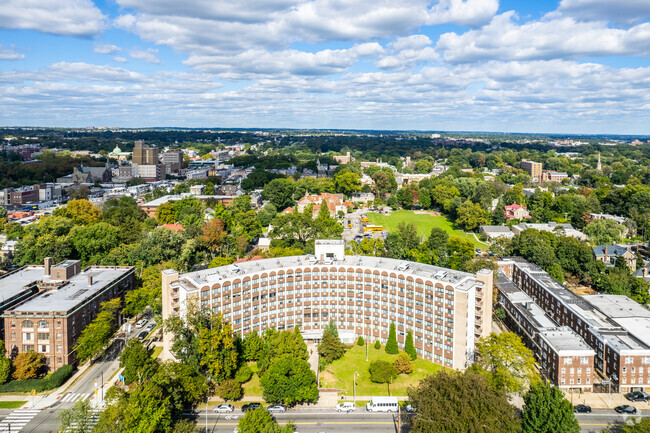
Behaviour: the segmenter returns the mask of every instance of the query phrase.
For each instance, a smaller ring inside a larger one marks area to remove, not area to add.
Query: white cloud
[[[498,0],[440,0],[439,3],[431,8],[427,24],[431,25],[447,23],[453,23],[472,27],[481,25],[488,22],[497,12],[499,4]]]
[[[0,60],[20,60],[25,58],[24,54],[17,52],[13,49],[12,48],[8,48],[2,47],[4,46],[0,44]]]
[[[380,58],[375,64],[379,69],[400,70],[408,69],[418,64],[428,62],[437,59],[438,55],[434,49],[430,46],[432,42],[426,35],[412,35],[407,37],[398,38],[390,43],[388,53]]]
[[[138,49],[133,49],[128,52],[131,58],[143,61],[147,63],[154,64],[162,64],[158,57],[158,49],[149,48],[144,50]]]
[[[25,29],[60,35],[87,37],[100,34],[104,27],[104,16],[98,8],[89,0],[3,0],[0,9],[0,27],[14,29]]]
[[[115,56],[114,55],[113,60],[120,63],[126,63],[127,61],[128,60],[124,57],[119,56]]]
[[[118,52],[121,51],[121,48],[115,45],[109,44],[95,44],[94,51],[95,53],[104,54],[113,54]]]
[[[647,0],[626,0],[622,1],[608,0],[562,0],[557,11],[551,15],[561,14],[567,16],[572,16],[580,20],[593,21],[602,21],[613,22],[621,24],[631,24],[643,21],[650,17],[650,2]]]
[[[367,43],[353,46],[349,49],[335,50],[328,49],[313,53],[309,53],[296,50],[286,50],[275,52],[271,52],[263,50],[250,50],[231,56],[191,56],[184,63],[200,71],[220,74],[223,78],[234,79],[250,79],[260,75],[290,74],[295,75],[326,75],[344,72],[354,63],[362,58],[374,56],[384,51],[378,43]]]
[[[561,58],[566,59],[618,55],[637,55],[646,56],[650,55],[650,23],[644,23],[626,30],[607,27],[604,22],[578,22],[571,18],[562,18],[530,22],[519,26],[514,20],[516,15],[511,11],[497,16],[487,25],[479,29],[469,31],[461,35],[454,33],[442,34],[435,48],[440,52],[444,52],[443,59],[451,63],[477,62],[494,59],[505,60],[528,60]]]

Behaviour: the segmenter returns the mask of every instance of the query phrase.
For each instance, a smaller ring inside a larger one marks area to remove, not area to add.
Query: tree
[[[338,337],[333,335],[329,333],[324,333],[322,339],[318,346],[318,350],[321,359],[326,365],[342,357],[345,353],[345,347]]]
[[[257,361],[263,349],[264,342],[257,332],[253,331],[246,335],[243,341],[243,354],[244,358],[248,361]]]
[[[156,373],[158,366],[156,362],[151,356],[151,352],[144,347],[140,340],[136,339],[130,339],[120,357],[120,366],[123,370],[124,383],[127,385],[136,381],[141,384],[143,380],[150,378]]]
[[[421,174],[426,174],[431,172],[433,168],[433,166],[432,162],[426,159],[420,159],[416,161],[415,166],[415,172]]]
[[[408,223],[400,222],[396,230],[389,233],[386,239],[386,249],[391,252],[392,257],[398,259],[410,259],[411,251],[417,249],[421,242],[421,239],[418,233],[417,228],[414,223]]]
[[[347,196],[351,195],[353,193],[360,191],[361,185],[360,176],[356,173],[353,172],[348,169],[341,169],[334,177],[334,185],[336,192],[341,193]]]
[[[316,377],[306,360],[287,357],[283,357],[275,360],[261,378],[261,384],[263,388],[263,395],[265,400],[270,403],[283,403],[290,406],[297,403],[308,402],[315,402],[318,398],[318,391],[316,381]]]
[[[43,373],[45,365],[45,358],[42,353],[38,353],[32,350],[25,352],[20,352],[15,358],[13,363],[14,371],[12,377],[17,380],[33,379],[41,377]]]
[[[339,336],[337,327],[336,323],[332,320],[330,320],[328,324],[324,329],[323,331],[323,335],[328,334],[334,337],[338,338]]]
[[[264,200],[268,200],[279,210],[283,210],[292,204],[292,198],[295,188],[294,183],[287,179],[281,178],[283,179],[274,179],[265,185],[262,192],[262,196]]]
[[[405,351],[409,356],[411,360],[416,360],[417,358],[417,352],[415,347],[414,344],[412,331],[409,331],[406,338],[405,347]]]
[[[116,298],[100,304],[100,311],[92,322],[82,330],[81,334],[75,346],[77,355],[77,359],[81,362],[99,355],[108,343],[111,337],[117,329],[117,321],[121,308],[121,298]]]
[[[399,354],[399,349],[396,336],[396,328],[394,323],[391,323],[389,331],[389,334],[385,349],[386,353],[391,354]]]
[[[411,357],[407,353],[403,352],[398,355],[398,358],[394,361],[393,365],[396,370],[398,374],[410,374],[413,370],[413,365],[411,361]]]
[[[54,210],[53,215],[58,216],[62,216],[71,219],[76,224],[81,224],[83,225],[98,222],[102,217],[101,210],[85,199],[81,199],[77,200],[69,200],[65,207],[58,208]]]
[[[120,243],[120,232],[118,228],[104,222],[100,222],[83,226],[74,226],[70,233],[70,240],[72,244],[78,252],[83,263],[91,262],[96,263],[100,262],[102,257],[107,254]]]
[[[459,432],[476,433],[490,432],[507,433],[518,433],[520,423],[516,416],[514,408],[509,404],[506,395],[492,387],[485,376],[471,372],[462,373],[442,371],[434,375],[429,376],[420,382],[419,386],[409,388],[408,393],[410,404],[417,409],[417,416],[413,418],[411,433],[455,433]]]
[[[227,379],[232,378],[237,369],[238,359],[238,352],[235,345],[235,339],[231,323],[225,323],[221,314],[213,314],[207,318],[209,323],[199,329],[198,334],[198,348],[200,356],[200,362],[202,366],[206,367],[209,373],[218,384]]]
[[[559,388],[550,386],[541,382],[538,382],[531,385],[530,390],[524,396],[524,404],[522,416],[522,433],[553,433],[557,432],[570,433],[580,433],[580,427],[575,417],[572,404],[564,398],[564,395]]]
[[[477,227],[488,223],[488,221],[485,210],[479,204],[473,203],[471,201],[467,201],[460,205],[456,210],[458,217],[454,223],[468,231],[476,229]]]
[[[78,400],[71,409],[62,409],[56,417],[61,421],[61,426],[60,431],[63,431],[73,433],[89,433],[93,431],[94,425],[92,419],[94,415],[94,411],[89,400]]]
[[[218,386],[217,391],[219,397],[226,401],[233,401],[241,399],[243,395],[243,390],[240,382],[234,379],[227,379]]]
[[[234,379],[238,382],[242,384],[247,382],[252,378],[253,374],[253,372],[251,368],[248,364],[242,364],[235,374],[235,375]]]
[[[210,182],[207,182],[205,185],[203,193],[206,195],[215,195],[216,193],[216,189],[214,183]]]
[[[381,344],[379,340],[377,340],[374,345],[374,347],[377,351],[378,350],[381,348]]]
[[[277,214],[277,209],[273,204],[269,203],[259,210],[256,216],[257,219],[260,223],[262,227],[267,227],[275,217]]]
[[[398,372],[395,366],[387,361],[382,360],[372,361],[368,369],[370,376],[370,380],[375,383],[389,383],[393,379],[397,377]]]
[[[531,352],[516,334],[509,332],[498,334],[492,333],[487,337],[482,337],[476,345],[477,361],[475,365],[481,367],[491,374],[491,379],[494,387],[507,393],[518,393],[526,389],[531,384],[539,380],[535,368],[535,361]]]
[[[239,420],[237,428],[238,433],[292,433],[294,429],[293,425],[291,423],[287,423],[284,427],[280,427],[272,415],[263,407],[258,407],[257,409],[247,411],[244,416]]]
[[[642,418],[640,419],[633,419],[632,424],[626,425],[622,427],[621,433],[646,433],[650,432],[650,418]]]
[[[365,344],[363,336],[359,336],[358,340],[357,341],[357,345],[360,346],[364,346]]]
[[[0,385],[1,385],[8,381],[11,376],[12,370],[12,364],[10,359],[6,357],[6,350],[5,346],[4,341],[0,340]]]
[[[608,245],[613,242],[617,242],[621,240],[621,236],[625,229],[624,225],[619,225],[616,221],[608,219],[596,219],[583,228],[583,232],[589,237],[590,241],[597,245]]]

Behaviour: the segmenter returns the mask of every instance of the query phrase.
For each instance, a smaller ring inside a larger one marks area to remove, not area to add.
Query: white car
[[[214,407],[213,412],[222,413],[229,413],[234,411],[234,406],[233,406],[229,404],[225,403]]]
[[[147,319],[141,319],[137,322],[136,323],[136,328],[141,328],[147,323]]]
[[[345,402],[343,403],[337,404],[336,409],[338,412],[347,411],[354,411],[355,409],[354,403],[350,402]]]

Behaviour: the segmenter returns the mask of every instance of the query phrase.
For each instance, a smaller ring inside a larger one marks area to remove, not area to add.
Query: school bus
[[[364,232],[369,232],[373,233],[378,232],[382,232],[383,230],[383,226],[379,225],[366,225],[364,228]]]

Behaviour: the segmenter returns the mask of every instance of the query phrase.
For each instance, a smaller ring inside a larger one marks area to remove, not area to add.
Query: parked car
[[[620,406],[615,407],[615,411],[618,413],[627,414],[636,414],[638,410],[634,407],[629,405],[622,405]]]
[[[242,411],[245,412],[249,410],[254,410],[261,406],[261,404],[257,402],[251,402],[253,403],[249,403],[242,406]]]
[[[413,406],[409,404],[405,407],[406,412],[411,413],[416,413],[416,408]]]
[[[580,404],[579,404],[574,407],[575,412],[580,413],[591,413],[591,407],[586,405]]]
[[[147,319],[140,319],[140,320],[136,322],[136,328],[141,328],[147,323]]]
[[[155,328],[156,324],[155,323],[151,323],[144,329],[149,332],[150,332]]]
[[[345,402],[343,403],[337,404],[336,409],[338,412],[347,411],[354,411],[355,409],[354,403],[350,402]]]
[[[230,404],[225,403],[214,407],[213,412],[222,413],[229,413],[234,411],[234,407]]]
[[[626,394],[625,393],[625,398],[633,402],[644,402],[648,400],[648,398],[646,394],[642,392],[634,391],[636,392],[630,392]]]
[[[143,331],[138,335],[138,339],[142,341],[143,340],[147,337],[148,333],[147,331]]]
[[[287,408],[285,405],[279,404],[277,405],[271,405],[267,407],[267,411],[273,413],[278,412],[283,413],[281,412],[286,412]]]

